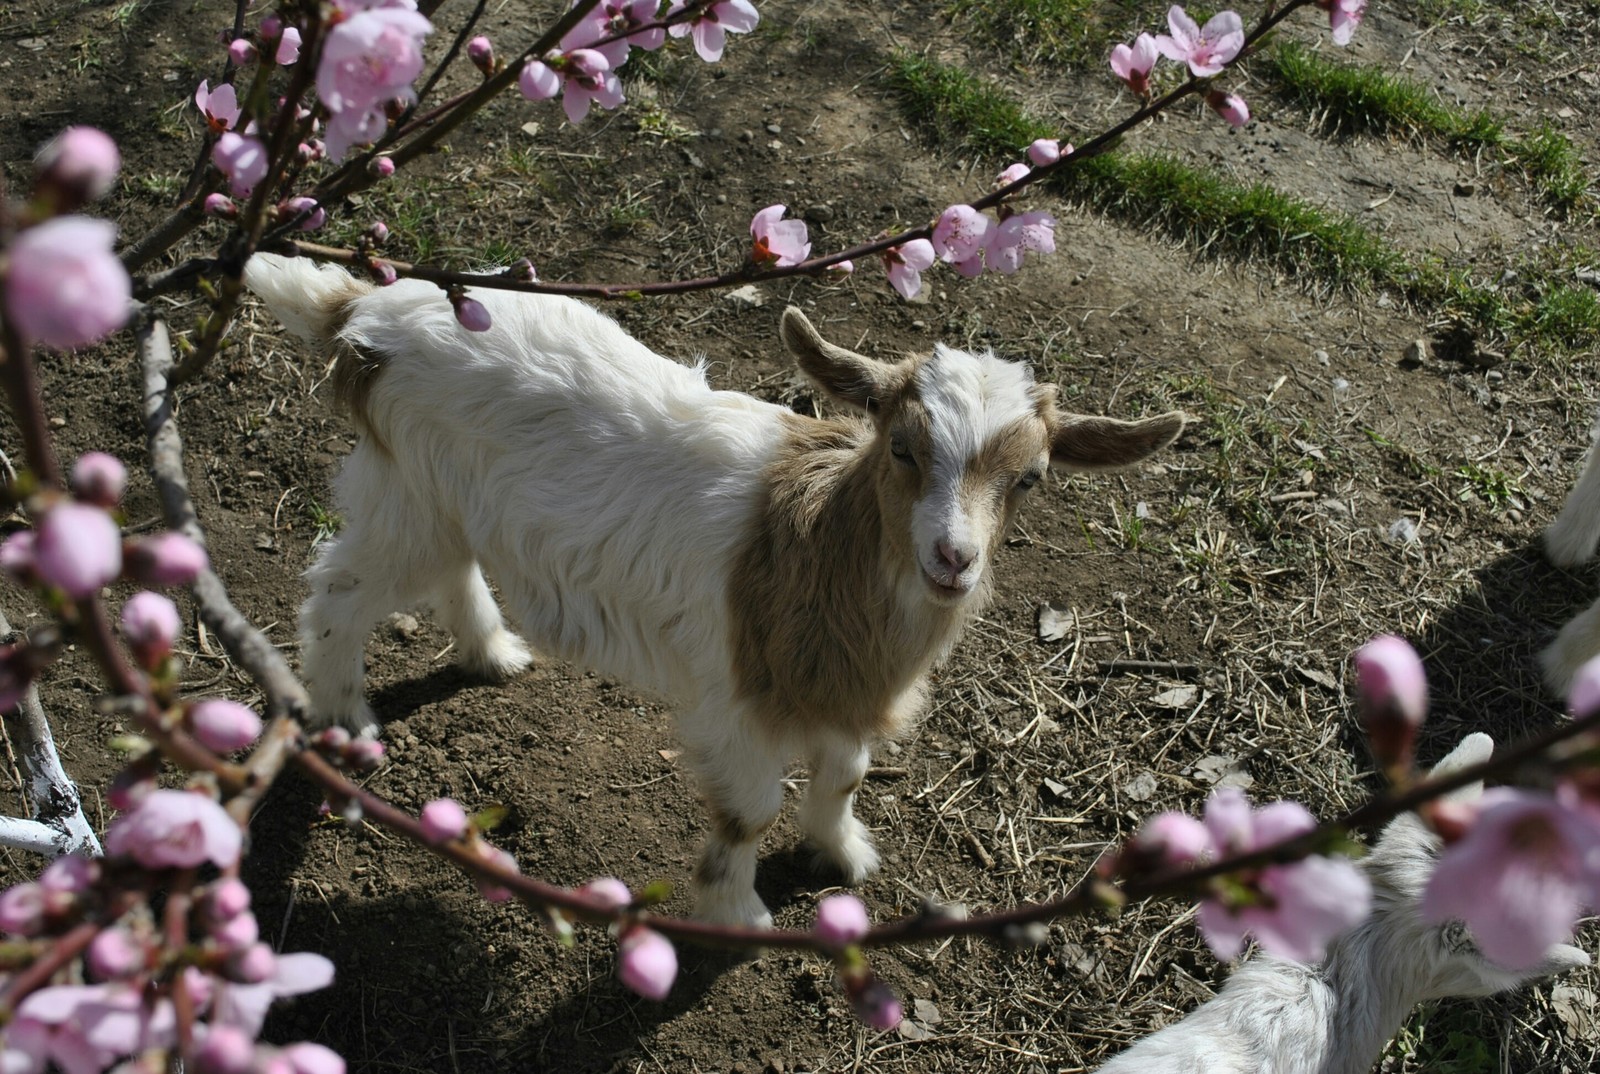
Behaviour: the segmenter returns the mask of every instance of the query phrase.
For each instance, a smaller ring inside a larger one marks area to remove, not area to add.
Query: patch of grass
[[[1572,142],[1546,121],[1522,137],[1508,133],[1502,120],[1486,109],[1468,111],[1441,104],[1427,85],[1374,66],[1336,62],[1299,43],[1291,42],[1266,53],[1265,62],[1290,96],[1334,129],[1396,135],[1439,138],[1464,151],[1495,149],[1507,166],[1520,168],[1544,200],[1561,209],[1571,209],[1587,191],[1588,180]]]
[[[342,517],[313,500],[308,502],[306,510],[307,516],[313,527],[312,549],[337,535],[343,525]]]
[[[958,66],[945,64],[904,51],[898,51],[889,58],[888,75],[891,86],[900,92],[901,103],[909,118],[925,127],[941,140],[952,141],[986,155],[1020,156],[1022,149],[1038,138],[1057,136],[1058,130],[1028,114],[1011,97]]]
[[[1439,22],[1451,19],[1460,19],[1465,22],[1472,23],[1482,17],[1486,10],[1485,0],[1420,0],[1419,10],[1426,21]]]
[[[956,0],[947,8],[953,17],[967,20],[998,45],[1015,49],[1028,61],[1037,60],[1065,66],[1084,66],[1106,55],[1114,43],[1128,36],[1127,30],[1148,12],[1130,0]]]
[[[1469,501],[1475,498],[1485,503],[1495,512],[1503,511],[1508,507],[1521,506],[1522,489],[1516,478],[1498,469],[1468,462],[1455,469],[1455,476],[1464,482],[1457,496],[1460,500]]]
[[[697,136],[698,132],[680,123],[658,105],[653,102],[645,102],[642,106],[635,109],[634,118],[641,133],[669,143],[680,143],[685,142]]]

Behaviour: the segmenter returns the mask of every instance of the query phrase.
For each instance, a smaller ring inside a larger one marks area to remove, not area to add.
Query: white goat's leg
[[[382,550],[375,550],[357,533],[348,533],[326,546],[306,575],[312,592],[300,610],[302,672],[308,683],[314,723],[339,724],[360,735],[376,735],[379,726],[364,696],[363,650],[366,639],[381,617],[403,606],[395,575]]]
[[[1557,695],[1565,696],[1578,670],[1590,659],[1600,654],[1600,599],[1565,625],[1554,640],[1540,655],[1546,685]]]
[[[725,723],[716,736],[691,736],[690,726],[704,721],[686,721],[686,740],[700,772],[709,815],[711,829],[695,871],[697,897],[695,915],[707,921],[768,927],[773,919],[753,887],[760,840],[777,816],[783,801],[784,756],[760,735],[749,732],[738,714],[724,714]]]
[[[1584,469],[1557,518],[1547,529],[1544,536],[1548,560],[1559,566],[1572,567],[1584,563],[1593,557],[1600,542],[1600,444],[1591,449]]]
[[[815,750],[810,760],[811,774],[810,784],[799,813],[799,823],[806,836],[816,845],[821,857],[838,867],[850,884],[859,883],[878,868],[879,858],[867,829],[852,813],[853,803],[869,764],[869,750],[865,745],[835,740],[826,743]]]
[[[433,603],[441,623],[455,638],[461,651],[461,664],[473,672],[495,681],[510,679],[532,664],[532,656],[525,642],[508,630],[478,565],[470,561],[446,570],[446,579],[435,592]]]

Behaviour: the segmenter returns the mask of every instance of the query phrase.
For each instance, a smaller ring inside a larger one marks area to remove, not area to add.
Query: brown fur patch
[[[334,315],[330,327],[331,341],[329,345],[334,354],[334,365],[331,377],[336,407],[347,414],[362,434],[371,438],[375,445],[387,452],[387,447],[376,433],[368,417],[368,401],[372,387],[386,363],[385,355],[344,338],[342,334],[351,314],[351,303],[372,288],[365,287],[351,296]]]

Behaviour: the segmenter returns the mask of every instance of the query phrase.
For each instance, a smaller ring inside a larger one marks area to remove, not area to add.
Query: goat
[[[1590,964],[1586,952],[1566,944],[1551,947],[1538,967],[1516,974],[1484,959],[1461,922],[1427,923],[1417,909],[1442,843],[1413,813],[1393,819],[1362,863],[1373,889],[1373,908],[1369,918],[1333,941],[1322,964],[1310,966],[1266,956],[1249,960],[1234,973],[1219,994],[1180,1021],[1140,1041],[1099,1069],[1099,1074],[1366,1074],[1416,1003],[1447,997],[1485,997],[1516,988],[1530,981]],[[1480,733],[1467,736],[1433,771],[1440,776],[1489,759],[1493,740]],[[1481,793],[1481,783],[1456,791],[1448,797],[1467,800]]]
[[[882,362],[827,343],[796,307],[783,313],[780,336],[810,379],[859,416],[811,419],[741,393],[711,390],[702,370],[657,356],[596,310],[570,298],[483,293],[493,326],[480,334],[461,329],[445,296],[430,284],[406,280],[381,289],[304,261],[259,255],[249,262],[245,281],[293,332],[336,343],[335,387],[363,435],[334,483],[345,528],[307,570],[312,593],[300,612],[303,661],[316,716],[371,735],[377,728],[363,695],[362,643],[383,614],[428,601],[457,640],[467,668],[502,678],[525,668],[531,653],[504,625],[478,564],[497,580],[513,618],[540,649],[678,700],[680,735],[708,803],[712,829],[695,871],[699,917],[766,926],[772,919],[753,888],[758,842],[781,810],[785,765],[800,754],[812,773],[798,820],[804,833],[852,884],[863,880],[879,862],[866,828],[851,812],[873,738],[900,733],[923,707],[927,677],[992,593],[991,563],[1024,496],[1049,464],[1091,471],[1131,465],[1172,443],[1186,419],[1176,412],[1131,422],[1061,413],[1053,386],[1036,383],[1026,366],[945,347],[897,362]]]
[[[1600,449],[1592,448],[1583,472],[1558,516],[1547,529],[1544,536],[1547,557],[1554,565],[1571,568],[1593,559],[1600,537]],[[1600,600],[1596,600],[1590,607],[1569,621],[1540,655],[1546,685],[1555,693],[1565,697],[1579,668],[1590,659],[1600,654]]]

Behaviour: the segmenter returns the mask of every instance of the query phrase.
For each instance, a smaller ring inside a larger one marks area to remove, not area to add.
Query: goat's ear
[[[1430,771],[1430,777],[1441,778],[1490,759],[1494,749],[1494,742],[1490,736],[1481,732],[1468,735]],[[1483,787],[1480,782],[1467,785],[1445,796],[1448,801],[1472,801],[1481,795]]]
[[[780,323],[780,336],[785,346],[795,357],[802,371],[834,400],[870,413],[904,389],[909,371],[905,365],[885,363],[842,348],[825,340],[799,308],[791,306],[785,310]]]
[[[1051,465],[1077,470],[1113,470],[1130,466],[1145,459],[1168,446],[1179,436],[1189,418],[1182,412],[1175,411],[1135,421],[1127,421],[1106,417],[1056,413],[1051,421]]]

